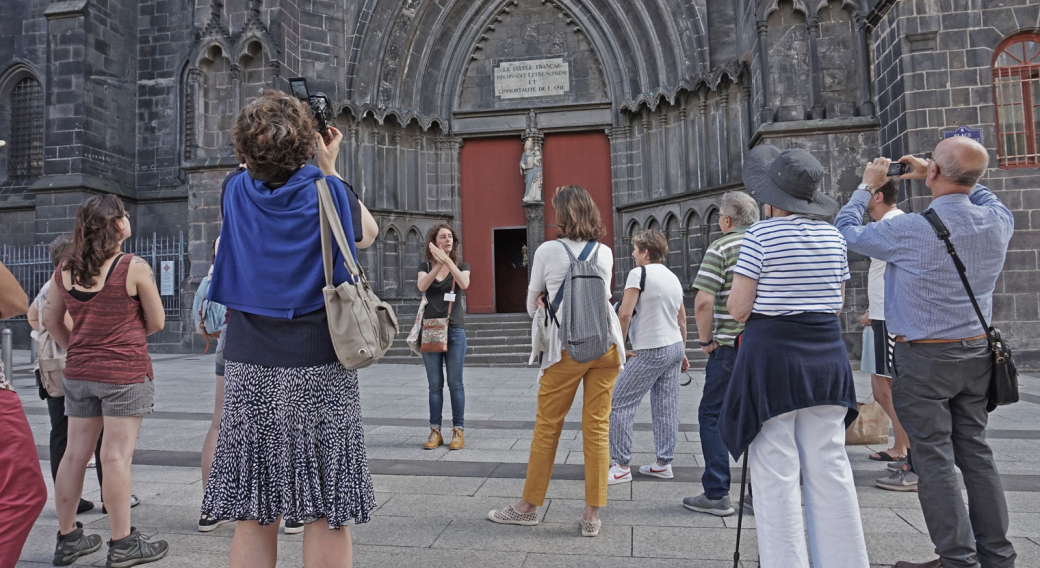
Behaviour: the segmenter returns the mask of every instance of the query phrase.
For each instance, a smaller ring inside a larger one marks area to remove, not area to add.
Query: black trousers
[[[59,466],[67,447],[68,433],[68,419],[64,413],[64,397],[48,397],[46,400],[48,408],[51,427],[50,434],[49,449],[52,480],[56,478]],[[103,473],[100,453],[103,434],[99,438],[95,452],[96,464],[95,468],[99,485],[101,485]]]

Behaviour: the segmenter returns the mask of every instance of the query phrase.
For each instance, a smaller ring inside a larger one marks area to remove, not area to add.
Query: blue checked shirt
[[[834,224],[844,236],[850,250],[888,262],[885,277],[885,314],[889,332],[909,340],[928,339],[961,339],[982,335],[984,331],[974,311],[951,257],[927,220],[920,214],[909,214],[863,225],[862,220],[871,195],[866,190],[857,190],[838,214]],[[978,185],[971,194],[948,194],[934,199],[931,204],[951,233],[951,240],[966,267],[969,282],[987,322],[991,320],[993,291],[1004,262],[1007,249],[1014,227],[1013,215],[988,188]]]

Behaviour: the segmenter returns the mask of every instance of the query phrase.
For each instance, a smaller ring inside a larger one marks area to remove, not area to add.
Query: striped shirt
[[[812,312],[838,312],[843,304],[841,285],[850,278],[845,239],[835,227],[825,221],[815,220],[802,215],[794,214],[756,222],[746,232],[734,272],[758,281],[753,313],[769,316],[781,316]]]
[[[739,227],[712,243],[706,251],[699,270],[693,285],[694,289],[705,292],[714,296],[714,338],[720,345],[733,346],[736,338],[743,330],[744,325],[731,317],[727,304],[733,280],[733,269],[738,257],[747,227]]]

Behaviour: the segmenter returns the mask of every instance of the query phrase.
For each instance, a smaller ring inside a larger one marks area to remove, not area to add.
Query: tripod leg
[[[739,511],[738,514],[738,528],[734,558],[734,568],[739,568],[740,550],[740,539],[742,528],[742,521],[744,513],[744,509],[743,505],[745,497],[745,492],[747,485],[748,451],[746,448],[743,457],[741,480],[740,500],[738,504]]]

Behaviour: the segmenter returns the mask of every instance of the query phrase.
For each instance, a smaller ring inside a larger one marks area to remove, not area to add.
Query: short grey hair
[[[720,215],[729,216],[736,226],[748,226],[753,224],[759,220],[760,216],[758,203],[750,196],[743,192],[730,192],[723,195],[720,208]]]

